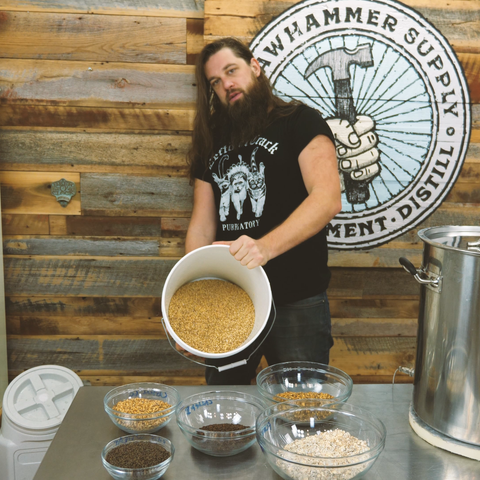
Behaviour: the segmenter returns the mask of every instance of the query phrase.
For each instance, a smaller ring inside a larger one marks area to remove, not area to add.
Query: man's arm
[[[340,182],[335,147],[331,140],[327,136],[318,135],[302,150],[298,159],[304,183],[309,195],[284,222],[260,239],[255,240],[247,236],[242,236],[232,242],[218,242],[230,244],[230,251],[241,264],[251,268],[265,264],[270,260],[293,248],[314,235],[326,226],[329,222],[342,208],[341,201]]]
[[[185,254],[203,246],[210,245],[215,239],[217,220],[215,209],[214,195],[212,187],[210,183],[195,178],[193,198],[193,207],[191,219],[187,231],[185,246]]]

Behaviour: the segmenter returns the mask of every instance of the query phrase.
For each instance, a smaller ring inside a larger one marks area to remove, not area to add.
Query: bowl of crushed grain
[[[292,400],[313,400],[321,404],[327,404],[347,401],[352,392],[353,384],[351,377],[340,369],[320,363],[300,361],[275,364],[263,369],[257,376],[256,382],[258,391],[269,405]]]
[[[262,267],[250,269],[244,266],[231,255],[227,245],[209,245],[190,252],[177,262],[168,275],[162,293],[162,314],[166,331],[180,347],[194,355],[205,358],[224,358],[242,352],[258,338],[267,325],[271,310],[272,296],[269,281]]]
[[[140,480],[155,480],[161,478],[168,468],[173,459],[175,450],[173,444],[167,439],[156,435],[146,434],[124,436],[113,440],[106,445],[101,454],[102,463],[107,471],[114,479],[119,480],[133,479]]]
[[[382,422],[366,410],[347,403],[339,403],[325,406],[311,406],[292,405],[286,410],[286,404],[277,404],[269,407],[262,412],[257,419],[256,428],[257,439],[269,464],[284,480],[298,480],[309,478],[320,480],[352,480],[360,478],[367,473],[383,450],[385,445],[386,429]]]
[[[127,433],[152,433],[157,431],[166,426],[170,421],[175,413],[175,409],[180,400],[180,396],[177,390],[173,387],[157,383],[149,382],[128,384],[114,388],[107,393],[104,398],[104,409],[114,424]]]
[[[260,399],[245,393],[225,390],[203,392],[187,397],[177,406],[176,413],[177,425],[192,447],[208,455],[220,457],[232,456],[244,451],[256,443],[255,422],[257,417],[264,409],[264,405]]]

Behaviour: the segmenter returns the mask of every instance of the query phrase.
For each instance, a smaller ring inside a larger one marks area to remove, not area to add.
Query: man
[[[276,308],[276,320],[268,337],[247,365],[220,372],[215,368],[206,368],[207,384],[250,384],[263,353],[269,364],[298,360],[329,363],[329,350],[333,344],[328,303],[326,291],[330,278],[327,262],[326,224],[341,210],[340,182],[333,133],[317,111],[298,102],[287,103],[274,95],[271,87],[258,62],[247,47],[234,38],[225,38],[206,46],[200,55],[196,70],[198,90],[197,107],[192,146],[188,156],[191,178],[194,182],[194,205],[186,239],[186,252],[214,243],[229,244],[231,254],[247,268],[264,267],[269,279]],[[210,366],[234,362],[238,358],[229,357],[218,363],[211,361]]]

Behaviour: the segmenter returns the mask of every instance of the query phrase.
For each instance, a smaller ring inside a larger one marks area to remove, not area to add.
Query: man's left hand
[[[256,267],[265,265],[269,259],[267,248],[262,244],[261,240],[256,240],[245,235],[243,235],[234,241],[221,241],[212,243],[215,245],[228,245],[230,246],[229,250],[236,260],[240,261],[240,263],[250,269],[252,269]]]

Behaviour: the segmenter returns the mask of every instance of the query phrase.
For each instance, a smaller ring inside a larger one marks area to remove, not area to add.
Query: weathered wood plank
[[[4,256],[6,295],[52,295],[65,296],[70,295],[104,297],[129,297],[133,296],[152,297],[160,296],[166,277],[177,260],[173,258],[162,258],[148,257],[144,258],[64,257],[40,257]],[[371,298],[395,299],[408,298],[414,300],[418,298],[420,286],[399,264],[398,268],[332,268],[332,279],[328,292],[332,298]]]
[[[127,297],[138,296],[151,297],[160,296],[166,277],[177,260],[148,257],[127,259],[112,258],[34,257],[16,257],[4,256],[5,274],[5,295],[67,295],[109,297]]]
[[[147,63],[186,64],[186,18],[169,18],[142,16],[120,16],[79,14],[37,13],[2,11],[2,28],[0,32],[0,54],[2,58],[57,60],[67,59],[73,61],[97,61]]]
[[[62,13],[76,13],[95,14],[151,16],[190,18],[203,18],[204,10],[203,6],[204,0],[105,0],[92,2],[88,0],[2,0],[2,9],[7,10],[18,11]]]
[[[85,296],[77,297],[71,296],[67,297],[55,296],[24,296],[12,295],[5,298],[5,305],[7,316],[12,317],[24,315],[37,318],[72,317],[93,317],[97,316],[106,317],[129,317],[134,324],[138,318],[160,317],[161,313],[160,297],[91,297]]]
[[[175,386],[196,385],[206,385],[203,370],[199,370],[197,376],[187,375],[154,375],[150,376],[146,375],[124,375],[120,376],[114,375],[96,375],[84,374],[84,371],[80,370],[76,372],[82,380],[87,381],[93,386],[115,386],[141,382],[152,382]],[[9,378],[10,382],[13,378]]]
[[[178,372],[189,375],[202,371],[203,367],[188,361],[176,353],[165,339],[131,337],[127,339],[101,336],[65,337],[61,338],[49,337],[8,336],[9,371],[12,373],[43,364],[60,364],[75,371],[95,370],[108,371],[117,375],[137,375],[141,373],[147,375],[174,375]],[[393,375],[398,366],[410,364],[414,361],[416,342],[415,337],[336,337],[331,353],[331,364],[345,371],[350,375]]]
[[[399,264],[398,259],[403,256],[407,257],[415,264],[420,264],[422,260],[423,250],[416,248],[409,248],[405,246],[402,248],[380,247],[369,250],[348,251],[334,250],[329,250],[329,266],[334,267],[395,267]]]
[[[190,218],[162,218],[161,221],[162,235],[164,238],[179,237],[185,237],[190,222]]]
[[[54,172],[47,173],[37,172],[25,173],[27,172],[0,172],[2,212],[14,214],[55,214],[80,215],[80,178],[79,174]],[[77,193],[71,200],[66,207],[62,207],[55,197],[51,193],[51,184],[62,179],[75,183],[77,191]]]
[[[145,173],[151,174],[162,173],[173,175],[186,175],[186,154],[191,142],[190,134],[185,135],[138,133],[98,133],[18,130],[0,130],[0,169],[5,170],[43,170],[85,172]]]
[[[2,232],[4,235],[17,234],[21,234],[47,235],[50,233],[49,224],[49,215],[33,215],[27,214],[23,215],[5,214],[2,217]]]
[[[126,104],[132,107],[145,106],[149,108],[162,107],[172,108],[185,107],[194,108],[196,91],[193,66],[141,64],[106,62],[51,61],[12,59],[3,59],[0,74],[0,104],[29,104],[79,106],[99,106],[120,107]]]
[[[118,335],[120,331],[122,335],[126,337],[134,335],[152,335],[159,338],[166,339],[165,333],[159,317],[145,317],[91,316],[86,315],[78,316],[72,315],[67,317],[31,316],[7,316],[7,335],[14,335],[40,336],[51,335]]]
[[[392,379],[395,370],[401,365],[410,365],[414,363],[415,359],[416,341],[416,337],[334,337],[335,343],[331,350],[330,361],[331,365],[341,369],[353,376],[358,375],[390,375]]]
[[[410,300],[406,299],[385,299],[381,298],[371,299],[353,299],[333,297],[329,299],[331,315],[336,319],[337,326],[340,326],[351,321],[354,322],[360,320],[377,323],[393,319],[403,322],[406,319],[417,319],[418,315],[419,303],[417,299]]]
[[[159,240],[135,238],[135,240],[122,238],[111,239],[107,238],[60,237],[42,236],[15,236],[3,236],[3,250],[5,255],[38,255],[57,256],[71,255],[78,256],[82,255],[89,256],[148,256],[159,257]]]
[[[0,110],[0,127],[41,127],[42,130],[46,128],[75,128],[79,129],[86,128],[109,130],[150,130],[155,132],[166,131],[192,131],[194,111],[187,109],[166,109],[113,108],[36,106],[30,105],[4,105]]]
[[[116,216],[120,215],[129,216],[137,215],[144,216],[189,216],[192,208],[192,188],[186,178],[176,178],[133,175],[107,174],[103,175],[97,174],[82,174],[82,211],[84,215],[111,215]]]
[[[152,335],[166,339],[164,330],[159,317],[133,317],[73,315],[69,317],[24,315],[19,316],[7,316],[7,334],[12,335],[110,335],[117,335],[120,331],[124,336],[139,335]],[[417,318],[332,318],[332,333],[335,337],[346,336],[364,336],[375,337],[392,336],[417,336]],[[360,308],[357,312],[360,316],[363,312]]]
[[[248,0],[241,2],[232,2],[228,0],[205,0],[205,38],[208,43],[221,37],[232,35],[241,39],[248,43],[269,22],[288,8],[298,2],[294,1],[262,1]],[[480,11],[477,1],[455,1],[444,3],[440,6],[431,0],[408,0],[404,2],[420,13],[442,33],[457,52],[474,53],[480,53]]]
[[[204,23],[203,19],[187,19],[187,65],[195,65],[198,55],[204,47]]]
[[[193,375],[203,367],[197,365],[176,353],[166,340],[158,338],[118,337],[105,336],[63,337],[48,336],[42,337],[23,336],[7,336],[7,343],[9,371],[16,371],[31,368],[38,365],[53,364],[61,365],[74,370],[106,370],[120,374],[136,374],[140,372],[150,375],[175,375],[182,374]]]
[[[332,278],[328,290],[328,295],[333,298],[371,298],[398,299],[403,298],[414,299],[418,298],[420,291],[420,286],[399,264],[399,268],[344,268],[332,267]]]
[[[110,236],[133,237],[158,237],[162,236],[162,231],[165,236],[172,236],[169,229],[164,233],[161,221],[161,219],[153,217],[100,217],[70,216],[51,216],[50,221],[51,235],[99,236],[106,237]]]

